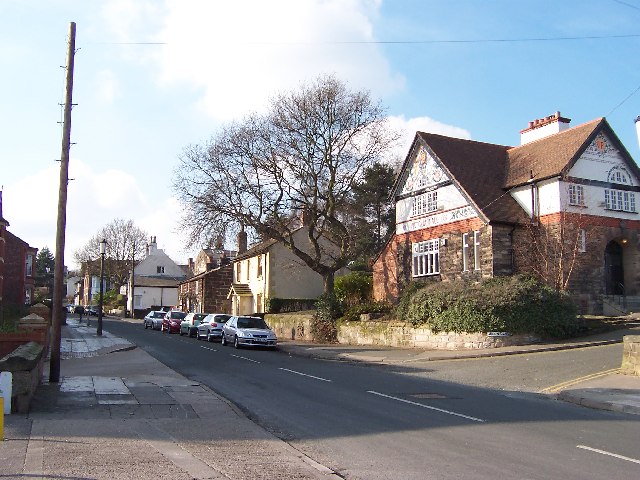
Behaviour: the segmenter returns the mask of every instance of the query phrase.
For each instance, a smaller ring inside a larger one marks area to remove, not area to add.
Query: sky
[[[181,208],[171,188],[181,153],[188,145],[204,143],[225,124],[264,109],[275,93],[294,90],[322,74],[333,74],[355,90],[365,90],[384,105],[392,126],[403,135],[396,154],[403,159],[417,130],[506,145],[519,145],[519,133],[530,121],[560,112],[576,126],[604,115],[636,162],[640,155],[634,121],[640,111],[640,0],[480,0],[38,0],[0,0],[0,109],[0,182],[3,192],[3,215],[10,223],[9,230],[34,247],[55,249],[61,142],[64,81],[69,22],[77,23],[70,161],[67,213],[65,264],[74,269],[73,253],[114,218],[131,219],[157,241],[173,260],[183,264],[198,251],[184,249],[186,234],[180,227]]]

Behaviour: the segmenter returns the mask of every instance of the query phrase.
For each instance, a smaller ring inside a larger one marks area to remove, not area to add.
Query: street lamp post
[[[103,303],[103,299],[104,287],[103,283],[104,281],[104,261],[107,242],[104,238],[100,243],[100,253],[101,257],[100,272],[100,283],[99,298],[98,315],[97,336],[101,336],[102,334]]]

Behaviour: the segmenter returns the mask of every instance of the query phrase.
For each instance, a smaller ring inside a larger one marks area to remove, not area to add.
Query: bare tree
[[[107,242],[105,257],[105,275],[111,279],[117,288],[126,283],[130,270],[132,257],[135,248],[135,258],[139,260],[144,256],[146,249],[147,233],[136,226],[132,220],[115,219],[106,225],[97,233],[81,248],[74,253],[75,260],[83,266],[83,273],[94,275],[99,273],[100,256],[99,243],[104,238]]]
[[[334,273],[358,256],[357,243],[344,210],[353,186],[362,174],[363,169],[386,154],[397,137],[387,129],[382,107],[373,101],[367,92],[349,90],[345,84],[332,76],[320,76],[311,85],[303,85],[299,90],[280,94],[273,98],[267,114],[250,116],[242,121],[226,126],[206,144],[192,146],[185,150],[176,173],[175,189],[186,210],[183,223],[191,233],[191,243],[195,244],[225,234],[230,226],[244,226],[261,239],[273,239],[285,245],[310,268],[323,276],[325,292],[333,292]],[[294,218],[304,216],[304,225],[307,230],[304,242],[296,241],[293,234],[302,224]]]

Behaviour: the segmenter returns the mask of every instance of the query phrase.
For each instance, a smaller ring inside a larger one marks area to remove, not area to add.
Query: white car
[[[222,336],[222,330],[223,326],[231,317],[230,315],[217,313],[207,315],[204,319],[203,318],[197,328],[197,336],[198,340],[205,338],[210,342],[216,339],[220,339]]]
[[[277,348],[277,336],[269,327],[262,318],[258,317],[242,316],[232,316],[225,324],[222,330],[222,336],[221,341],[222,345],[233,344],[236,349],[244,346]]]

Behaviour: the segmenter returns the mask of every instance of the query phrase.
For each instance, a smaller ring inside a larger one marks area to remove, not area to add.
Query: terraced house
[[[622,311],[639,295],[639,277],[640,269],[638,199],[640,188],[640,170],[605,119],[601,118],[570,128],[570,120],[558,113],[533,121],[521,133],[521,145],[516,147],[498,145],[418,132],[403,165],[392,192],[396,205],[396,232],[374,263],[374,294],[377,299],[396,300],[409,281],[445,281],[457,278],[477,279],[523,272],[533,272],[558,288],[569,291],[583,313],[600,313],[611,310]]]

